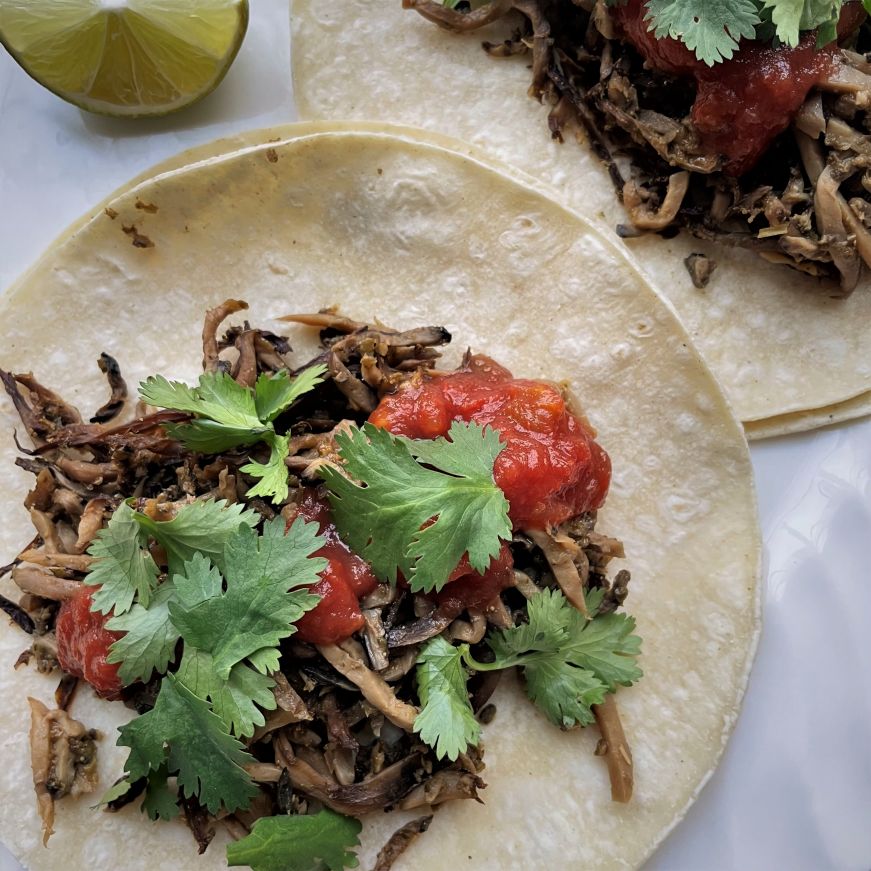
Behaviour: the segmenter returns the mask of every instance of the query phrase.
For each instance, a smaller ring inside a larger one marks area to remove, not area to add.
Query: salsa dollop
[[[298,505],[298,514],[307,520],[317,522],[321,533],[328,542],[314,554],[327,559],[328,565],[320,574],[320,579],[309,591],[320,596],[321,600],[315,608],[305,613],[297,623],[297,639],[313,644],[330,644],[347,638],[363,627],[364,619],[358,600],[370,593],[378,586],[378,581],[367,562],[349,549],[340,537],[332,519],[330,506],[324,491],[318,488],[306,488]]]
[[[84,679],[102,696],[111,699],[117,697],[123,687],[118,673],[121,664],[106,662],[110,646],[124,634],[105,628],[108,616],[92,610],[92,594],[97,588],[83,585],[73,597],[62,602],[56,620],[55,628],[57,644],[57,658],[62,669],[68,674]]]
[[[384,397],[369,419],[375,425],[409,438],[430,439],[446,435],[453,420],[479,423],[499,431],[506,445],[495,461],[494,478],[510,504],[509,514],[515,528],[543,529],[602,506],[610,484],[611,466],[607,453],[598,445],[589,426],[569,411],[560,389],[546,382],[514,378],[509,371],[484,355],[473,355],[460,371],[409,381],[396,392]]]
[[[669,37],[658,39],[649,28],[644,0],[629,1],[610,10],[623,38],[635,47],[651,68],[668,75],[695,78],[698,92],[690,116],[705,148],[725,158],[724,173],[737,177],[751,169],[776,137],[787,128],[812,89],[836,65],[836,43],[817,49],[815,32],[807,32],[795,48],[743,40],[732,58],[709,67],[681,42]],[[851,32],[865,18],[861,4],[846,4],[842,10],[839,35]]]

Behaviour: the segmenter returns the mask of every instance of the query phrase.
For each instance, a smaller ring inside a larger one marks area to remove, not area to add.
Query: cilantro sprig
[[[710,66],[733,57],[741,38],[775,40],[792,47],[797,46],[803,32],[818,30],[818,46],[826,45],[836,38],[837,26],[844,0],[717,0],[645,0],[645,20],[657,38],[671,37],[680,40],[702,61]],[[605,0],[608,6],[622,5],[625,0]],[[871,0],[863,0],[866,10],[871,11]]]
[[[483,573],[500,551],[502,541],[512,538],[507,499],[493,479],[493,464],[504,447],[498,432],[474,423],[452,422],[447,438],[414,441],[393,435],[368,423],[335,437],[349,479],[338,470],[327,466],[321,470],[328,488],[336,525],[351,548],[369,562],[377,576],[394,584],[400,571],[414,592],[440,590],[466,553],[473,570]]]
[[[241,526],[254,527],[259,521],[259,515],[239,504],[229,505],[223,500],[202,500],[183,506],[171,521],[156,522],[142,512],[137,512],[126,502],[119,506],[106,526],[98,532],[88,552],[95,559],[84,583],[100,588],[92,595],[93,609],[105,614],[113,612],[117,617],[130,610],[135,599],[140,608],[147,610],[156,591],[159,569],[148,549],[149,538],[155,540],[167,552],[170,573],[180,570],[184,562],[196,552],[202,552],[218,561],[226,543]]]
[[[225,372],[202,373],[196,387],[155,375],[140,384],[140,397],[152,406],[189,413],[194,417],[190,422],[164,425],[168,434],[194,451],[202,453],[217,453],[239,447],[265,443],[270,449],[269,459],[264,463],[253,461],[241,467],[241,471],[260,480],[249,491],[248,495],[270,497],[277,505],[288,498],[287,472],[284,461],[288,455],[288,437],[276,432],[273,421],[300,397],[322,382],[326,367],[319,365],[304,370],[293,379],[285,369],[272,374],[261,373],[253,389],[240,385]]]
[[[447,758],[453,761],[470,746],[476,746],[480,737],[480,726],[474,715],[466,687],[468,675],[463,663],[463,658],[466,648],[454,646],[441,636],[435,636],[419,654],[416,676],[422,708],[414,723],[414,730],[426,744],[434,748],[439,758]]]
[[[94,567],[85,581],[104,584],[94,595],[96,609],[114,613],[106,627],[125,633],[111,646],[107,661],[120,664],[119,677],[126,684],[164,674],[154,708],[121,728],[117,744],[131,748],[125,768],[128,783],[147,778],[143,809],[154,817],[168,817],[179,790],[187,797],[194,796],[213,813],[247,806],[257,790],[243,766],[254,761],[240,740],[265,723],[264,712],[276,708],[271,673],[278,665],[280,642],[296,631],[295,623],[320,600],[307,589],[318,580],[327,560],[312,555],[325,544],[316,524],[297,518],[288,530],[281,515],[266,523],[257,534],[258,514],[223,502],[203,501],[181,507],[173,520],[157,522],[123,502],[99,536]],[[160,544],[168,556],[168,576],[159,584],[160,570],[149,550],[151,540]],[[181,645],[182,655],[177,671],[167,673]],[[168,786],[169,777],[176,778],[177,788]]]
[[[466,689],[467,670],[492,671],[518,666],[523,670],[527,694],[551,721],[562,728],[589,725],[594,721],[592,706],[599,704],[620,685],[629,686],[641,679],[642,672],[637,663],[641,641],[634,633],[635,619],[625,614],[598,613],[603,594],[601,590],[590,591],[587,596],[588,610],[595,616],[589,621],[568,602],[561,592],[545,589],[528,601],[528,623],[491,633],[486,640],[494,656],[493,662],[479,662],[472,656],[468,645],[453,646],[441,637],[434,638],[424,647],[418,659],[417,678],[423,707],[414,724],[415,730],[440,758],[456,759],[459,754],[478,742],[479,733]]]
[[[339,871],[344,868],[358,868],[358,860],[352,848],[359,846],[359,835],[363,825],[357,820],[325,809],[314,815],[265,817],[256,821],[250,834],[227,847],[228,866],[250,866],[253,871]]]

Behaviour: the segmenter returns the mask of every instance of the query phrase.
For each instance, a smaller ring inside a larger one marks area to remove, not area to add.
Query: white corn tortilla
[[[269,327],[270,317],[340,303],[344,312],[397,325],[444,324],[455,334],[454,361],[468,345],[491,354],[520,375],[569,380],[585,405],[615,466],[614,482],[598,528],[624,539],[633,576],[630,606],[644,640],[644,681],[618,697],[636,760],[636,796],[628,807],[610,803],[606,768],[593,754],[597,735],[556,731],[512,685],[499,689],[496,720],[486,731],[486,804],[458,803],[438,811],[430,831],[397,864],[396,869],[634,867],[645,859],[683,814],[719,760],[742,698],[759,628],[758,571],[760,552],[751,468],[743,435],[715,381],[672,313],[607,239],[540,193],[440,146],[369,131],[302,127],[287,138],[200,161],[142,182],[111,200],[114,219],[102,209],[59,240],[0,302],[4,335],[0,366],[34,374],[88,412],[105,401],[106,387],[94,361],[103,349],[118,359],[129,385],[156,372],[192,381],[199,368],[203,309],[229,296],[248,298],[252,322]],[[28,639],[9,626],[0,633],[0,681],[4,702],[0,765],[0,838],[33,871],[70,867],[157,869],[225,867],[221,835],[201,860],[184,825],[150,824],[134,807],[112,816],[91,810],[92,798],[59,802],[57,832],[44,850],[29,774],[27,694],[49,702],[57,679],[10,667]],[[32,477],[13,466],[12,426],[20,426],[5,395],[0,400],[0,563],[10,560],[32,534],[21,503]],[[115,728],[130,712],[80,691],[71,714],[106,733],[101,748],[101,790],[107,787],[122,769],[123,752],[114,746]],[[367,823],[360,863],[364,869],[403,816],[381,814]],[[313,335],[293,332],[291,338],[300,360],[312,349]],[[136,248],[122,228],[133,224],[155,247]],[[136,208],[137,201],[159,207],[154,214]]]
[[[465,140],[544,182],[558,200],[586,217],[604,222],[615,243],[614,226],[627,220],[604,168],[586,145],[553,143],[546,123],[548,108],[527,97],[530,75],[528,58],[492,59],[481,48],[482,40],[503,41],[512,29],[505,21],[467,35],[450,34],[401,6],[400,0],[292,0],[294,93],[302,119],[369,120],[411,125]],[[726,391],[751,438],[797,431],[871,414],[871,287],[864,284],[847,300],[831,300],[814,280],[765,262],[753,253],[700,242],[683,234],[670,242],[652,236],[630,241],[628,246],[658,290],[667,296]],[[719,264],[707,289],[695,290],[682,260],[693,251],[707,253]]]

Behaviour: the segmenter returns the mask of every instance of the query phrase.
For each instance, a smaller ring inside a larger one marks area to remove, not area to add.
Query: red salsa
[[[510,517],[515,528],[546,528],[603,505],[610,481],[611,470],[609,457],[595,441],[589,427],[570,412],[559,389],[545,382],[513,378],[510,372],[485,356],[472,356],[464,369],[453,373],[408,382],[395,393],[385,397],[369,418],[373,424],[411,438],[433,438],[446,435],[453,420],[472,421],[498,429],[507,445],[495,461],[494,478],[510,503]]]
[[[107,662],[110,645],[124,634],[104,628],[109,616],[92,611],[92,593],[96,588],[83,585],[73,598],[66,600],[61,604],[56,621],[57,657],[61,668],[67,673],[86,680],[102,697],[116,698],[122,688],[122,683],[118,675],[120,664]]]
[[[514,578],[512,554],[507,544],[503,544],[499,554],[491,562],[485,573],[479,574],[472,571],[466,555],[450,577],[447,584],[435,597],[441,611],[457,615],[467,608],[473,608],[484,612],[494,601],[501,591],[513,585]]]
[[[321,597],[321,602],[298,621],[296,638],[314,644],[334,643],[348,637],[363,627],[364,621],[358,600],[372,591],[379,585],[368,563],[349,549],[340,538],[331,517],[330,506],[322,490],[306,487],[299,505],[299,514],[308,520],[317,522],[328,542],[315,555],[328,559],[328,566],[321,574],[321,580],[309,589]]]
[[[362,628],[364,621],[358,600],[374,590],[379,584],[368,563],[348,548],[339,536],[331,516],[331,509],[323,489],[306,488],[298,507],[300,516],[319,524],[320,532],[329,542],[315,554],[328,559],[328,566],[321,574],[321,580],[309,589],[321,597],[321,602],[298,621],[296,638],[312,644],[326,644],[339,642]],[[508,546],[504,545],[484,575],[473,572],[465,555],[451,576],[447,585],[437,597],[438,605],[459,615],[466,607],[485,609],[499,593],[513,582],[513,561]],[[406,583],[400,577],[400,586]]]
[[[657,39],[644,19],[647,12],[642,0],[629,0],[626,4],[612,9],[612,14],[625,39],[637,49],[650,67],[668,75],[695,77],[698,92],[690,115],[704,145],[727,159],[723,171],[737,177],[752,168],[774,139],[789,126],[810,91],[835,65],[835,43],[817,50],[815,32],[806,33],[796,48],[745,40],[731,59],[709,67],[681,42],[671,38]],[[839,33],[848,33],[860,23],[864,14],[859,3],[844,6]]]

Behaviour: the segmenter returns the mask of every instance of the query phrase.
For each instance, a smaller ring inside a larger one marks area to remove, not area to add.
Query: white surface
[[[688,816],[649,863],[650,871],[766,871],[770,869],[867,871],[871,866],[871,469],[871,420],[831,430],[761,443],[752,446],[767,556],[764,633],[742,716],[722,764]],[[0,54],[0,292],[69,224],[127,179],[174,152],[236,131],[294,120],[289,69],[289,33],[285,0],[251,0],[251,25],[240,54],[222,86],[198,106],[178,116],[154,121],[125,122],[88,116],[38,87],[4,54]],[[12,871],[20,866],[0,849],[0,871]]]

